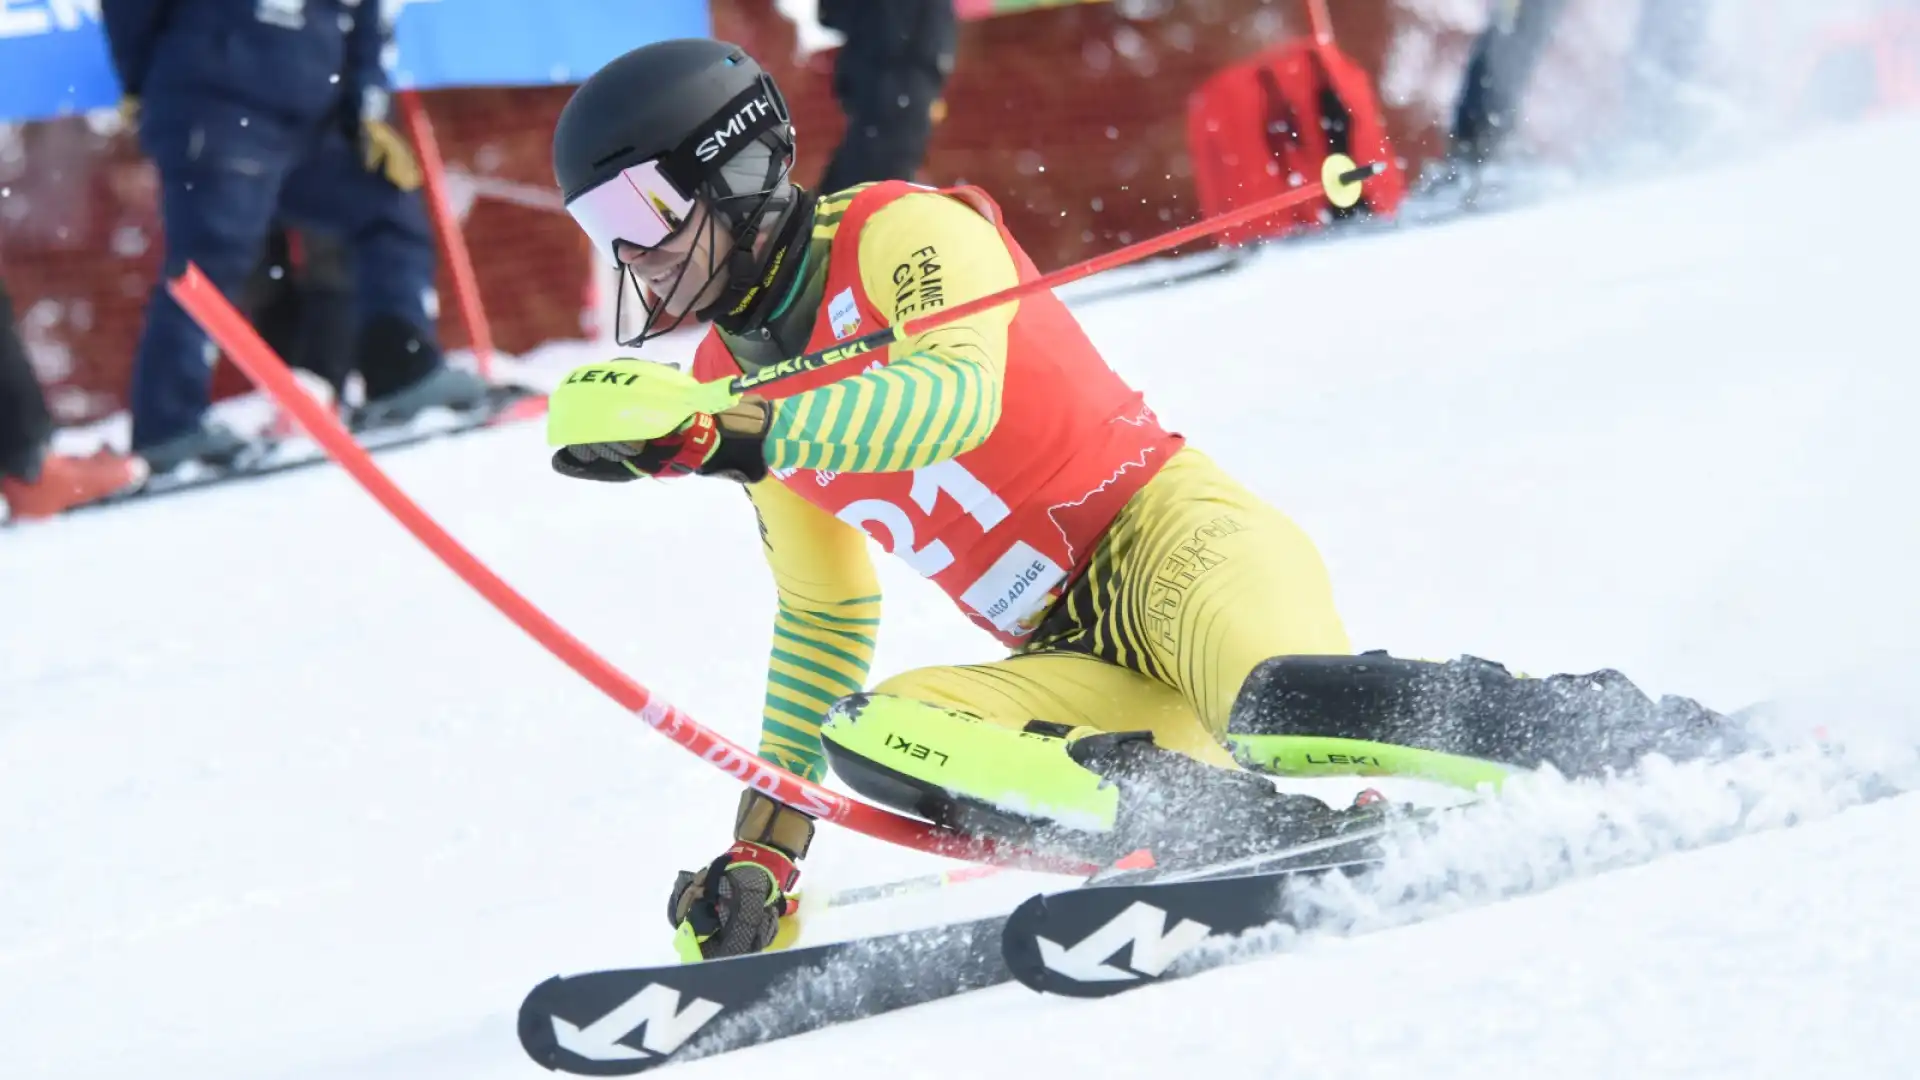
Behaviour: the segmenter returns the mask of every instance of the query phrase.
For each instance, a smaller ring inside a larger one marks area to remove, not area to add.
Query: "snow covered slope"
[[[467,592],[335,469],[0,535],[0,1077],[168,1080],[535,1077],[511,1030],[520,995],[549,973],[668,959],[664,896],[674,870],[706,861],[728,837],[731,784],[622,714]],[[1357,645],[1433,657],[1472,651],[1535,672],[1616,666],[1646,686],[1731,707],[1780,696],[1873,762],[1909,779],[1920,726],[1907,678],[1920,651],[1914,272],[1920,207],[1876,198],[1920,170],[1920,123],[1905,119],[1822,137],[1753,162],[1443,228],[1274,254],[1231,277],[1083,310],[1087,326],[1164,415],[1319,538]],[[1920,801],[1909,795],[1862,808],[1840,774],[1795,759],[1740,774],[1745,788],[1775,793],[1765,822],[1802,824],[1471,910],[1099,1003],[1046,1000],[1009,987],[681,1069],[681,1075],[1139,1075],[1249,1069],[1280,1076],[1907,1076],[1920,1049],[1920,947],[1906,903],[1920,885]],[[554,478],[536,425],[386,457],[394,477],[509,580],[617,664],[737,740],[754,738],[771,597],[747,501],[723,483],[604,487]],[[1659,785],[1539,792],[1534,828],[1575,827],[1609,804],[1648,816],[1647,856],[1724,816],[1720,774],[1682,770]],[[889,561],[881,567],[890,607],[876,670],[992,657],[993,643],[949,614],[931,587]],[[990,909],[1044,880],[1011,874],[908,906],[829,913],[824,935]],[[817,842],[808,882],[827,889],[930,868],[927,858],[834,831]],[[1827,162],[1873,166],[1874,176],[1830,192],[1808,180]]]

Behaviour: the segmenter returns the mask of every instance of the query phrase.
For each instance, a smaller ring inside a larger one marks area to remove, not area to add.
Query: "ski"
[[[1400,812],[1377,823],[1270,854],[1182,870],[1144,870],[1098,875],[1083,887],[1030,897],[1010,914],[1002,931],[1002,955],[1012,978],[1038,992],[1089,998],[1109,996],[1162,980],[1181,977],[1232,961],[1200,946],[1268,927],[1314,928],[1314,915],[1291,902],[1298,890],[1334,874],[1357,875],[1380,866],[1386,858],[1378,840],[1404,830],[1429,828],[1433,818],[1474,804]],[[1260,952],[1255,942],[1242,949],[1246,957]]]
[[[72,508],[61,517],[79,513],[274,476],[328,463],[331,459],[319,447],[303,439],[266,443],[248,452],[238,464],[223,468],[199,466],[152,477],[141,487]],[[371,454],[420,444],[439,438],[495,427],[544,414],[545,395],[528,388],[504,384],[490,387],[487,400],[477,408],[452,412],[450,420],[435,421],[426,419],[354,432],[356,441]],[[434,410],[445,416],[448,410]]]
[[[1229,937],[1280,923],[1307,929],[1287,912],[1291,890],[1333,872],[1352,872],[1377,865],[1378,859],[1357,856],[1350,860],[1228,876],[1090,887],[1034,896],[1015,909],[1003,928],[1003,958],[1012,977],[1034,991],[1074,997],[1103,997],[1200,970],[1196,964],[1176,964],[1210,939]]]
[[[1061,952],[1047,935],[1073,937],[1068,964],[1103,949],[1070,933],[1080,924],[1096,928],[1138,899],[1212,917],[1208,932],[1256,926],[1273,920],[1257,899],[1264,884],[1290,876],[1379,861],[1372,841],[1426,815],[1415,811],[1271,853],[1184,869],[1157,867],[1105,871],[1080,887],[1032,898],[1009,915],[725,959],[557,976],[536,986],[521,1004],[518,1022],[520,1043],[531,1060],[550,1070],[589,1076],[631,1075],[664,1065],[736,1050],[1017,980],[1037,989],[1070,994],[1066,982],[1037,982],[1032,972]],[[1135,964],[1165,970],[1146,950],[1160,948],[1169,962],[1191,948],[1192,928],[1175,928],[1171,941],[1141,913],[1127,915],[1131,943],[1151,938],[1158,944],[1136,945]],[[1112,899],[1124,901],[1108,913]]]
[[[1201,280],[1237,271],[1248,264],[1252,257],[1250,249],[1230,248],[1206,254],[1166,258],[1142,265],[1138,273],[1119,278],[1113,270],[1091,280],[1098,282],[1103,278],[1111,279],[1098,288],[1075,289],[1072,285],[1058,290],[1060,297],[1071,309]]]
[[[971,921],[726,959],[553,977],[532,989],[519,1009],[518,1030],[521,1046],[533,1061],[550,1070],[588,1076],[632,1075],[665,1065],[747,1047],[1008,982],[1010,975],[1001,958],[999,938],[1005,915]]]

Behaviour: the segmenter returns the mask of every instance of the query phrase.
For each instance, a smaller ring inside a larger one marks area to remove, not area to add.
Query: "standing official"
[[[865,182],[912,179],[924,160],[931,132],[942,104],[941,97],[953,67],[957,30],[953,0],[821,0],[817,12],[821,24],[846,36],[836,62],[833,85],[847,122],[844,136],[822,180],[820,190],[829,194]]]
[[[389,88],[381,56],[391,33],[373,0],[103,0],[103,16],[113,56],[144,151],[160,171],[166,250],[164,273],[170,279],[192,261],[231,299],[238,299],[276,218],[337,233],[352,252],[357,314],[356,355],[368,401],[355,420],[362,427],[402,421],[426,406],[478,406],[486,391],[479,378],[446,367],[435,332],[434,247],[420,195],[420,170],[410,149],[389,123]],[[151,298],[135,364],[132,390],[133,446],[160,474],[188,461],[232,464],[248,446],[238,435],[206,420],[214,345],[159,284]]]

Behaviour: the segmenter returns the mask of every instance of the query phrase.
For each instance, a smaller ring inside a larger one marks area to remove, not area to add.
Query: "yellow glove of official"
[[[422,170],[412,149],[401,134],[385,120],[367,119],[362,121],[362,148],[365,167],[369,171],[383,172],[389,182],[401,190],[410,192],[418,189],[422,183]]]

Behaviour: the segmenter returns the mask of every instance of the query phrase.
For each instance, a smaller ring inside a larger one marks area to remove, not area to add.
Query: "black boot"
[[[1654,702],[1620,672],[1610,670],[1536,678],[1516,677],[1500,664],[1468,656],[1444,663],[1398,658],[1380,652],[1349,656],[1276,657],[1261,664],[1247,678],[1230,715],[1229,730],[1235,734],[1296,735],[1356,739],[1467,756],[1529,769],[1550,765],[1571,778],[1626,770],[1652,752],[1677,760],[1725,756],[1753,748],[1755,741],[1740,724],[1687,698],[1668,696]]]
[[[383,316],[370,319],[360,335],[360,367],[365,383],[366,402],[353,415],[351,425],[357,432],[404,423],[424,410],[434,408],[462,411],[480,408],[487,399],[487,384],[472,372],[447,366],[432,336],[396,318]]]
[[[1086,735],[1069,742],[1068,754],[1083,767],[1117,785],[1121,794],[1113,839],[1117,857],[1142,848],[1150,849],[1158,866],[1196,865],[1268,852],[1329,836],[1378,816],[1378,811],[1361,808],[1338,810],[1314,797],[1281,792],[1259,774],[1219,768],[1156,745],[1149,731]]]

